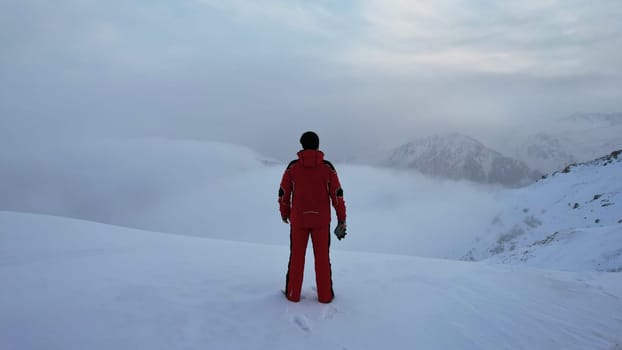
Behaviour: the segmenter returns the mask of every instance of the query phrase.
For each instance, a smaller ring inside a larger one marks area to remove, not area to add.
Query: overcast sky
[[[0,145],[11,148],[33,140],[51,141],[106,136],[139,136],[220,140],[248,145],[269,156],[287,160],[297,151],[300,132],[318,130],[324,150],[341,159],[431,133],[457,130],[476,137],[499,133],[513,126],[558,118],[577,112],[622,112],[622,2],[618,0],[525,0],[519,1],[413,0],[305,1],[283,0],[57,0],[1,0],[0,11]]]

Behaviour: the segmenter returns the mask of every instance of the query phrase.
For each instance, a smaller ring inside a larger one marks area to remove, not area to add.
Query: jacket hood
[[[303,167],[309,168],[310,167],[316,167],[323,163],[324,159],[324,152],[317,150],[302,150],[297,153],[299,159],[302,163]]]

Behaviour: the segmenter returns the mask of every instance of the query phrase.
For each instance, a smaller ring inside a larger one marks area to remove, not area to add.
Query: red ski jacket
[[[291,162],[284,173],[279,190],[279,202],[281,215],[283,219],[289,218],[293,226],[313,228],[330,225],[331,217],[330,206],[331,202],[336,211],[338,222],[346,221],[346,209],[341,186],[335,169],[332,164],[324,159],[324,153],[317,150],[303,150],[298,153],[298,159]]]

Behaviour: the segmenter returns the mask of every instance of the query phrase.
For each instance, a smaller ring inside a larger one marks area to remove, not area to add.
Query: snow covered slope
[[[470,260],[480,260],[488,258],[495,262],[518,263],[541,267],[574,270],[622,271],[622,157],[618,151],[608,156],[589,162],[569,167],[529,187],[500,193],[498,200],[502,207],[483,236],[478,237],[474,248],[463,257]]]
[[[505,156],[487,147],[475,139],[457,133],[453,133],[448,135],[427,137],[419,139],[399,147],[390,155],[386,165],[394,167],[415,169],[424,174],[458,180],[464,179],[480,183],[493,184],[516,187],[531,183],[540,178],[540,174],[531,170],[524,164],[519,161]]]
[[[272,349],[606,349],[620,349],[622,342],[622,275],[615,273],[576,273],[398,256],[332,252],[336,298],[332,304],[325,305],[315,302],[312,269],[308,265],[302,301],[296,304],[286,301],[281,294],[288,255],[287,248],[152,233],[56,217],[0,212],[0,348],[25,350],[52,349]]]

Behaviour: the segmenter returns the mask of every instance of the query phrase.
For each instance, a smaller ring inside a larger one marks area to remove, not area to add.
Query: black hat
[[[314,132],[310,131],[306,131],[308,132],[303,133],[300,139],[300,142],[304,150],[308,150],[309,149],[314,150],[318,150],[319,148],[319,139],[318,135]]]

